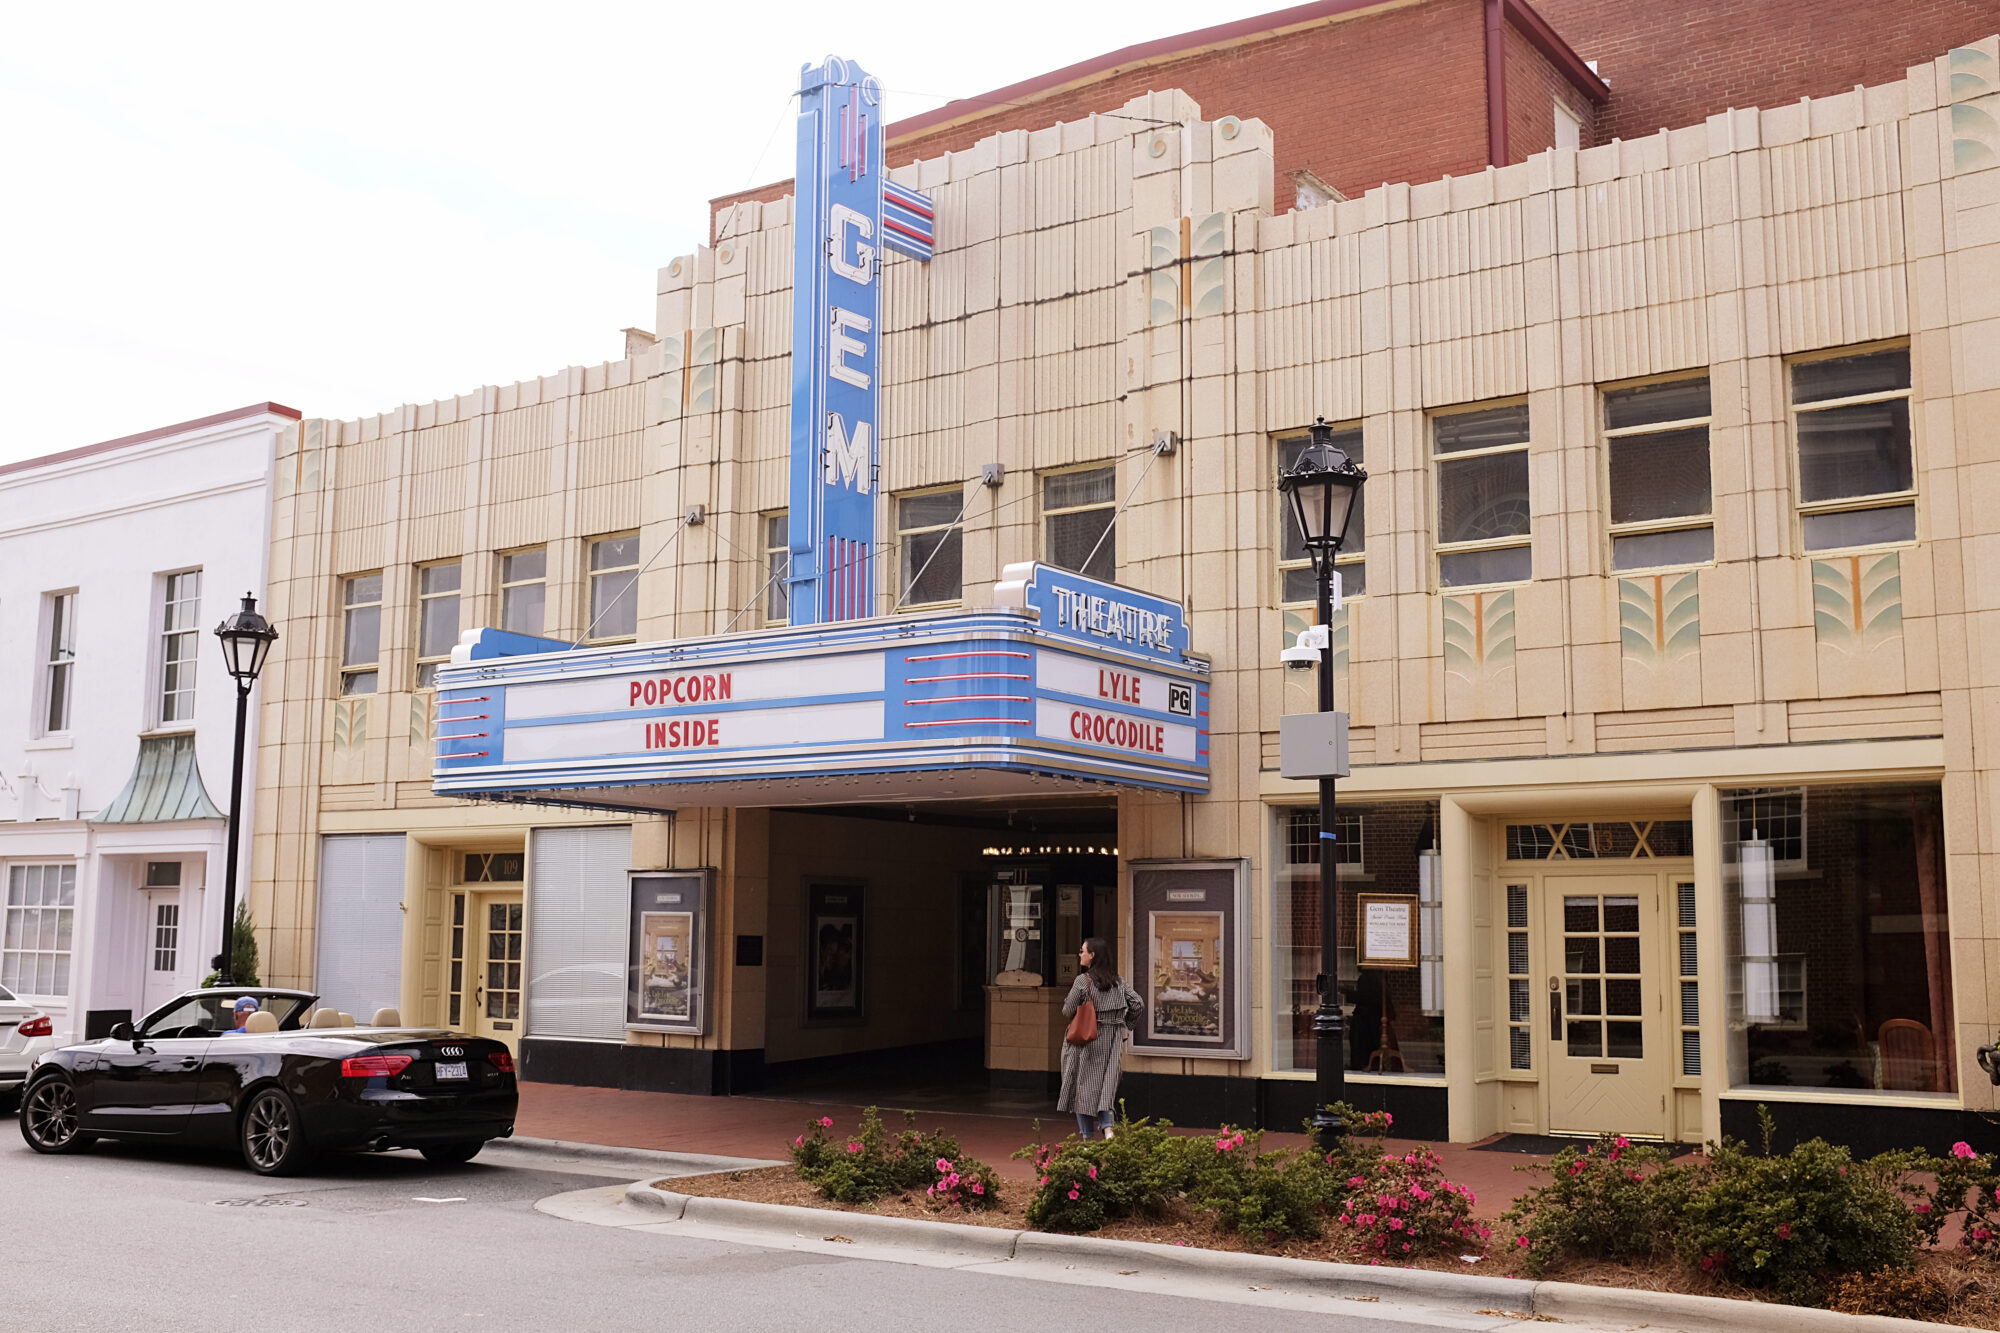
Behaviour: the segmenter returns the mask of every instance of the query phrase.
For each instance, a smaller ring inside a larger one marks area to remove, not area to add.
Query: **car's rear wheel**
[[[19,1114],[21,1132],[28,1145],[38,1153],[56,1154],[78,1151],[92,1141],[92,1135],[81,1132],[77,1100],[74,1088],[66,1077],[50,1076],[38,1081],[23,1094]]]
[[[484,1140],[474,1139],[422,1145],[419,1150],[431,1162],[442,1164],[461,1164],[471,1161],[484,1147]]]
[[[304,1169],[311,1157],[295,1102],[278,1088],[264,1088],[254,1093],[243,1114],[240,1133],[242,1154],[247,1165],[258,1174],[270,1176],[293,1175]]]

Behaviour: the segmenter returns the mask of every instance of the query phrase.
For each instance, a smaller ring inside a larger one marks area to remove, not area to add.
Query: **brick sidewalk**
[[[860,1109],[846,1104],[744,1097],[709,1097],[523,1082],[515,1132],[523,1136],[618,1147],[768,1159],[782,1159],[791,1140],[813,1118],[830,1115],[838,1133],[853,1127]],[[1516,1196],[1547,1177],[1515,1171],[1515,1167],[1548,1159],[1527,1154],[1481,1151],[1462,1145],[1432,1145],[1443,1159],[1446,1178],[1471,1187],[1478,1197],[1476,1212],[1489,1219],[1504,1211]],[[956,1137],[967,1152],[993,1166],[1004,1177],[1026,1179],[1031,1173],[1028,1163],[1011,1160],[1012,1153],[1035,1138],[1032,1117],[919,1112],[919,1127],[943,1129]],[[1043,1135],[1054,1139],[1074,1129],[1069,1115],[1054,1115],[1042,1121]],[[1302,1147],[1304,1135],[1272,1132],[1263,1140],[1268,1147]],[[891,1129],[901,1128],[901,1114],[884,1107],[884,1119]],[[1417,1145],[1392,1138],[1387,1146],[1400,1152]]]

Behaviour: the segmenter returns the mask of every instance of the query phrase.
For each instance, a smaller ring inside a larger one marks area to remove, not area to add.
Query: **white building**
[[[251,593],[264,598],[275,461],[283,435],[297,432],[298,411],[267,403],[0,467],[0,894],[0,984],[52,1013],[59,1041],[98,1035],[203,978],[220,943],[235,694],[211,630]],[[246,755],[256,755],[254,706]],[[254,772],[245,769],[245,800],[255,791]]]

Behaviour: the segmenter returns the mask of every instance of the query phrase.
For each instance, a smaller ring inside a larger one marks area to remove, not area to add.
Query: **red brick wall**
[[[1505,27],[1504,45],[1508,163],[1518,163],[1554,145],[1555,103],[1559,100],[1576,115],[1581,125],[1581,147],[1589,147],[1597,142],[1592,129],[1600,111],[1512,24]]]
[[[1182,89],[1195,99],[1208,119],[1228,114],[1263,120],[1274,132],[1276,176],[1275,211],[1283,213],[1294,205],[1289,172],[1303,167],[1351,197],[1385,182],[1419,182],[1483,170],[1487,160],[1482,0],[1431,0],[1422,4],[1345,19],[1315,28],[1137,67],[936,131],[891,141],[888,158],[897,165],[965,148],[1003,129],[1035,129],[1111,110],[1150,90]],[[736,199],[772,199],[790,193],[789,181],[715,200],[715,210]]]
[[[1597,141],[1643,137],[1660,129],[1690,126],[1727,107],[1770,106],[1901,79],[1909,66],[1928,61],[1952,48],[2000,31],[2000,9],[1990,0],[1648,0],[1529,0],[1581,58],[1594,61],[1611,86],[1611,103],[1598,114]]]

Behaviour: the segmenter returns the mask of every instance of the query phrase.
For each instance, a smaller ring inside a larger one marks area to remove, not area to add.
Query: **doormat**
[[[1590,1137],[1526,1134],[1507,1134],[1487,1143],[1473,1145],[1473,1150],[1538,1155],[1552,1155],[1566,1148],[1585,1146],[1595,1141]],[[1698,1145],[1684,1143],[1635,1140],[1637,1144],[1665,1149],[1673,1158],[1698,1151]]]

